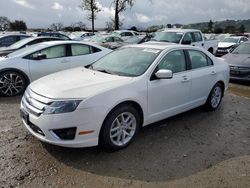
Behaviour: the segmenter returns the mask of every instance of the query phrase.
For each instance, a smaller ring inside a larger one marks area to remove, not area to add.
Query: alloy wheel
[[[2,74],[0,78],[0,90],[1,94],[5,95],[6,96],[14,96],[20,94],[24,89],[25,85],[25,81],[21,75],[13,72],[9,72]]]
[[[135,133],[137,125],[137,122],[135,117],[132,113],[128,112],[123,112],[116,117],[111,126],[110,133],[110,138],[112,143],[117,146],[123,146],[127,144],[133,137]]]
[[[220,86],[216,86],[213,91],[211,99],[211,105],[213,108],[217,108],[221,101],[222,95],[222,90]]]

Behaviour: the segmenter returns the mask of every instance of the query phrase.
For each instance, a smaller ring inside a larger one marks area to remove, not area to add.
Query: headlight
[[[46,106],[44,110],[44,114],[54,114],[67,113],[75,111],[75,110],[78,106],[82,100],[70,100],[68,101],[57,101],[53,102],[48,106]]]

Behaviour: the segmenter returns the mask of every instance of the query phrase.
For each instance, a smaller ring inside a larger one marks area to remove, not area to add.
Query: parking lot
[[[19,115],[19,106],[21,97],[9,98],[0,98],[0,183],[1,187],[39,187],[88,187],[248,187],[250,183],[250,118],[249,114],[250,108],[250,86],[231,84],[230,89],[225,96],[221,106],[217,111],[207,113],[201,107],[146,127],[141,132],[135,141],[126,149],[112,153],[104,152],[99,147],[80,149],[68,149],[49,145],[42,143],[36,139],[24,128]]]

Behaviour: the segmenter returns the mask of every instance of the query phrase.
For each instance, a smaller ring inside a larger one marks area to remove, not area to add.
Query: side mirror
[[[155,76],[159,79],[171,79],[173,76],[173,72],[170,70],[164,69],[160,69],[162,70],[158,70],[155,74]]]
[[[46,54],[38,54],[36,58],[34,59],[38,60],[42,60],[47,58]]]
[[[191,40],[184,40],[183,39],[182,44],[186,45],[190,45],[191,44]]]

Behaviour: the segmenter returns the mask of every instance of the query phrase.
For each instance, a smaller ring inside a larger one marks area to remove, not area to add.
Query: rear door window
[[[201,42],[202,41],[202,37],[200,32],[193,32],[194,40],[194,42]]]
[[[72,56],[86,55],[91,53],[90,48],[89,46],[80,44],[72,44],[71,47],[72,52]]]
[[[41,54],[46,55],[46,58],[44,59],[52,59],[66,57],[66,46],[64,45],[57,45],[59,46],[55,46],[51,47],[38,51],[34,53],[29,56],[30,59],[37,59],[38,55]]]
[[[213,63],[211,59],[205,54],[202,52],[194,50],[188,50],[188,54],[191,62],[192,69],[196,69],[209,66],[213,65]]]

